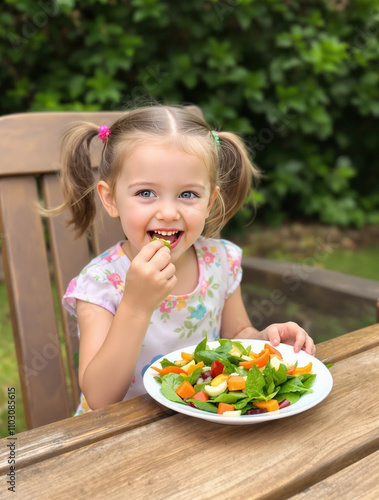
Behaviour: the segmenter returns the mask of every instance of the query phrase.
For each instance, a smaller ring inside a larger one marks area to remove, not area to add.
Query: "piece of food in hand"
[[[169,249],[171,248],[170,243],[171,242],[162,238],[153,237],[152,240],[153,241],[160,239],[164,242],[164,243]]]

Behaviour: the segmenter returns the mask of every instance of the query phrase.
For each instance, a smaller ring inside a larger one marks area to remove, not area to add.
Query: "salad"
[[[208,347],[206,337],[196,347],[193,353],[181,352],[181,358],[173,362],[165,358],[161,362],[161,368],[151,366],[158,374],[155,378],[161,385],[161,391],[164,397],[171,401],[196,408],[208,412],[220,414],[226,417],[238,417],[242,415],[252,415],[275,411],[285,408],[297,402],[304,394],[313,392],[311,387],[317,376],[312,373],[312,361],[302,367],[285,362],[281,353],[267,342],[259,353],[253,352],[250,346],[246,347],[240,342],[227,339],[218,339],[219,346],[214,349]]]

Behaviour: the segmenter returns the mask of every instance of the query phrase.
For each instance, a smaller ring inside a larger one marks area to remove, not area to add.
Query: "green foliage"
[[[379,193],[377,142],[379,107],[379,0],[301,2],[297,0],[197,0],[188,3],[171,0],[89,0],[83,3],[76,0],[4,0],[0,14],[0,85],[0,109],[3,114],[23,111],[125,109],[139,97],[167,102],[195,103],[202,107],[206,117],[215,128],[235,130],[246,138],[255,161],[265,174],[259,192],[253,196],[260,207],[257,215],[262,221],[278,224],[289,218],[316,220],[329,224],[362,226],[379,221]],[[253,198],[233,222],[234,229],[241,229],[252,217]]]

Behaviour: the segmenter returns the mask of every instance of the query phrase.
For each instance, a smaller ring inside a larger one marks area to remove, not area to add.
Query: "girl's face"
[[[218,194],[219,186],[212,193],[209,176],[205,166],[199,158],[189,155],[174,147],[163,148],[157,145],[148,145],[136,149],[123,163],[121,172],[116,184],[115,199],[111,197],[109,187],[103,180],[98,183],[98,192],[107,211],[113,217],[120,217],[123,230],[128,240],[124,246],[129,258],[133,259],[145,245],[151,241],[154,236],[171,241],[171,254],[173,263],[177,262],[190,248],[203,231],[205,221]]]

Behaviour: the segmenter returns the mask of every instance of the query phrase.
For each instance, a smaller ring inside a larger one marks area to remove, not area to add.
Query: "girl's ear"
[[[97,185],[97,191],[103,205],[110,216],[115,218],[119,216],[118,208],[112,195],[109,185],[104,181],[99,181]]]
[[[216,186],[215,190],[211,196],[209,202],[207,209],[207,211],[206,218],[208,218],[212,207],[220,191],[220,187],[218,186]]]

